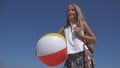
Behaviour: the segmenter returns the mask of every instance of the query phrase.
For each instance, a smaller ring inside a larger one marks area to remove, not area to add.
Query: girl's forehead
[[[73,5],[69,5],[68,8],[69,9],[75,9]]]

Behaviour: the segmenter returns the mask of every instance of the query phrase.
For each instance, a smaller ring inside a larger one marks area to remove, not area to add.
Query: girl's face
[[[71,5],[69,5],[68,8],[67,13],[67,17],[69,21],[75,21],[76,19],[77,14],[76,13],[75,8]]]

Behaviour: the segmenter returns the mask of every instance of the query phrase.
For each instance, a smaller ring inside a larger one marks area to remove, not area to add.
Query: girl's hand
[[[71,22],[70,25],[73,31],[74,29],[75,33],[78,32],[80,32],[80,28],[75,24],[73,26]]]
[[[79,27],[75,25],[73,28],[76,34],[77,33],[81,33],[80,30],[80,28]]]
[[[75,25],[76,26],[73,26],[74,31],[79,38],[82,39],[83,36],[79,27]]]

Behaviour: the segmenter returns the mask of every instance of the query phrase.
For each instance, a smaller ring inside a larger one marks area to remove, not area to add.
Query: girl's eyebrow
[[[68,11],[72,10],[75,11],[75,9],[73,8],[71,9],[66,10]]]

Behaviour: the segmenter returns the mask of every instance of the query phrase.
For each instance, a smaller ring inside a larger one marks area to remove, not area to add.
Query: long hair
[[[79,27],[81,28],[79,29],[83,29],[83,24],[81,24],[85,22],[85,21],[84,17],[80,8],[77,4],[73,3],[70,4],[68,4],[73,6],[75,10],[77,15],[76,19]],[[69,25],[69,21],[68,18],[66,19],[67,25]]]

